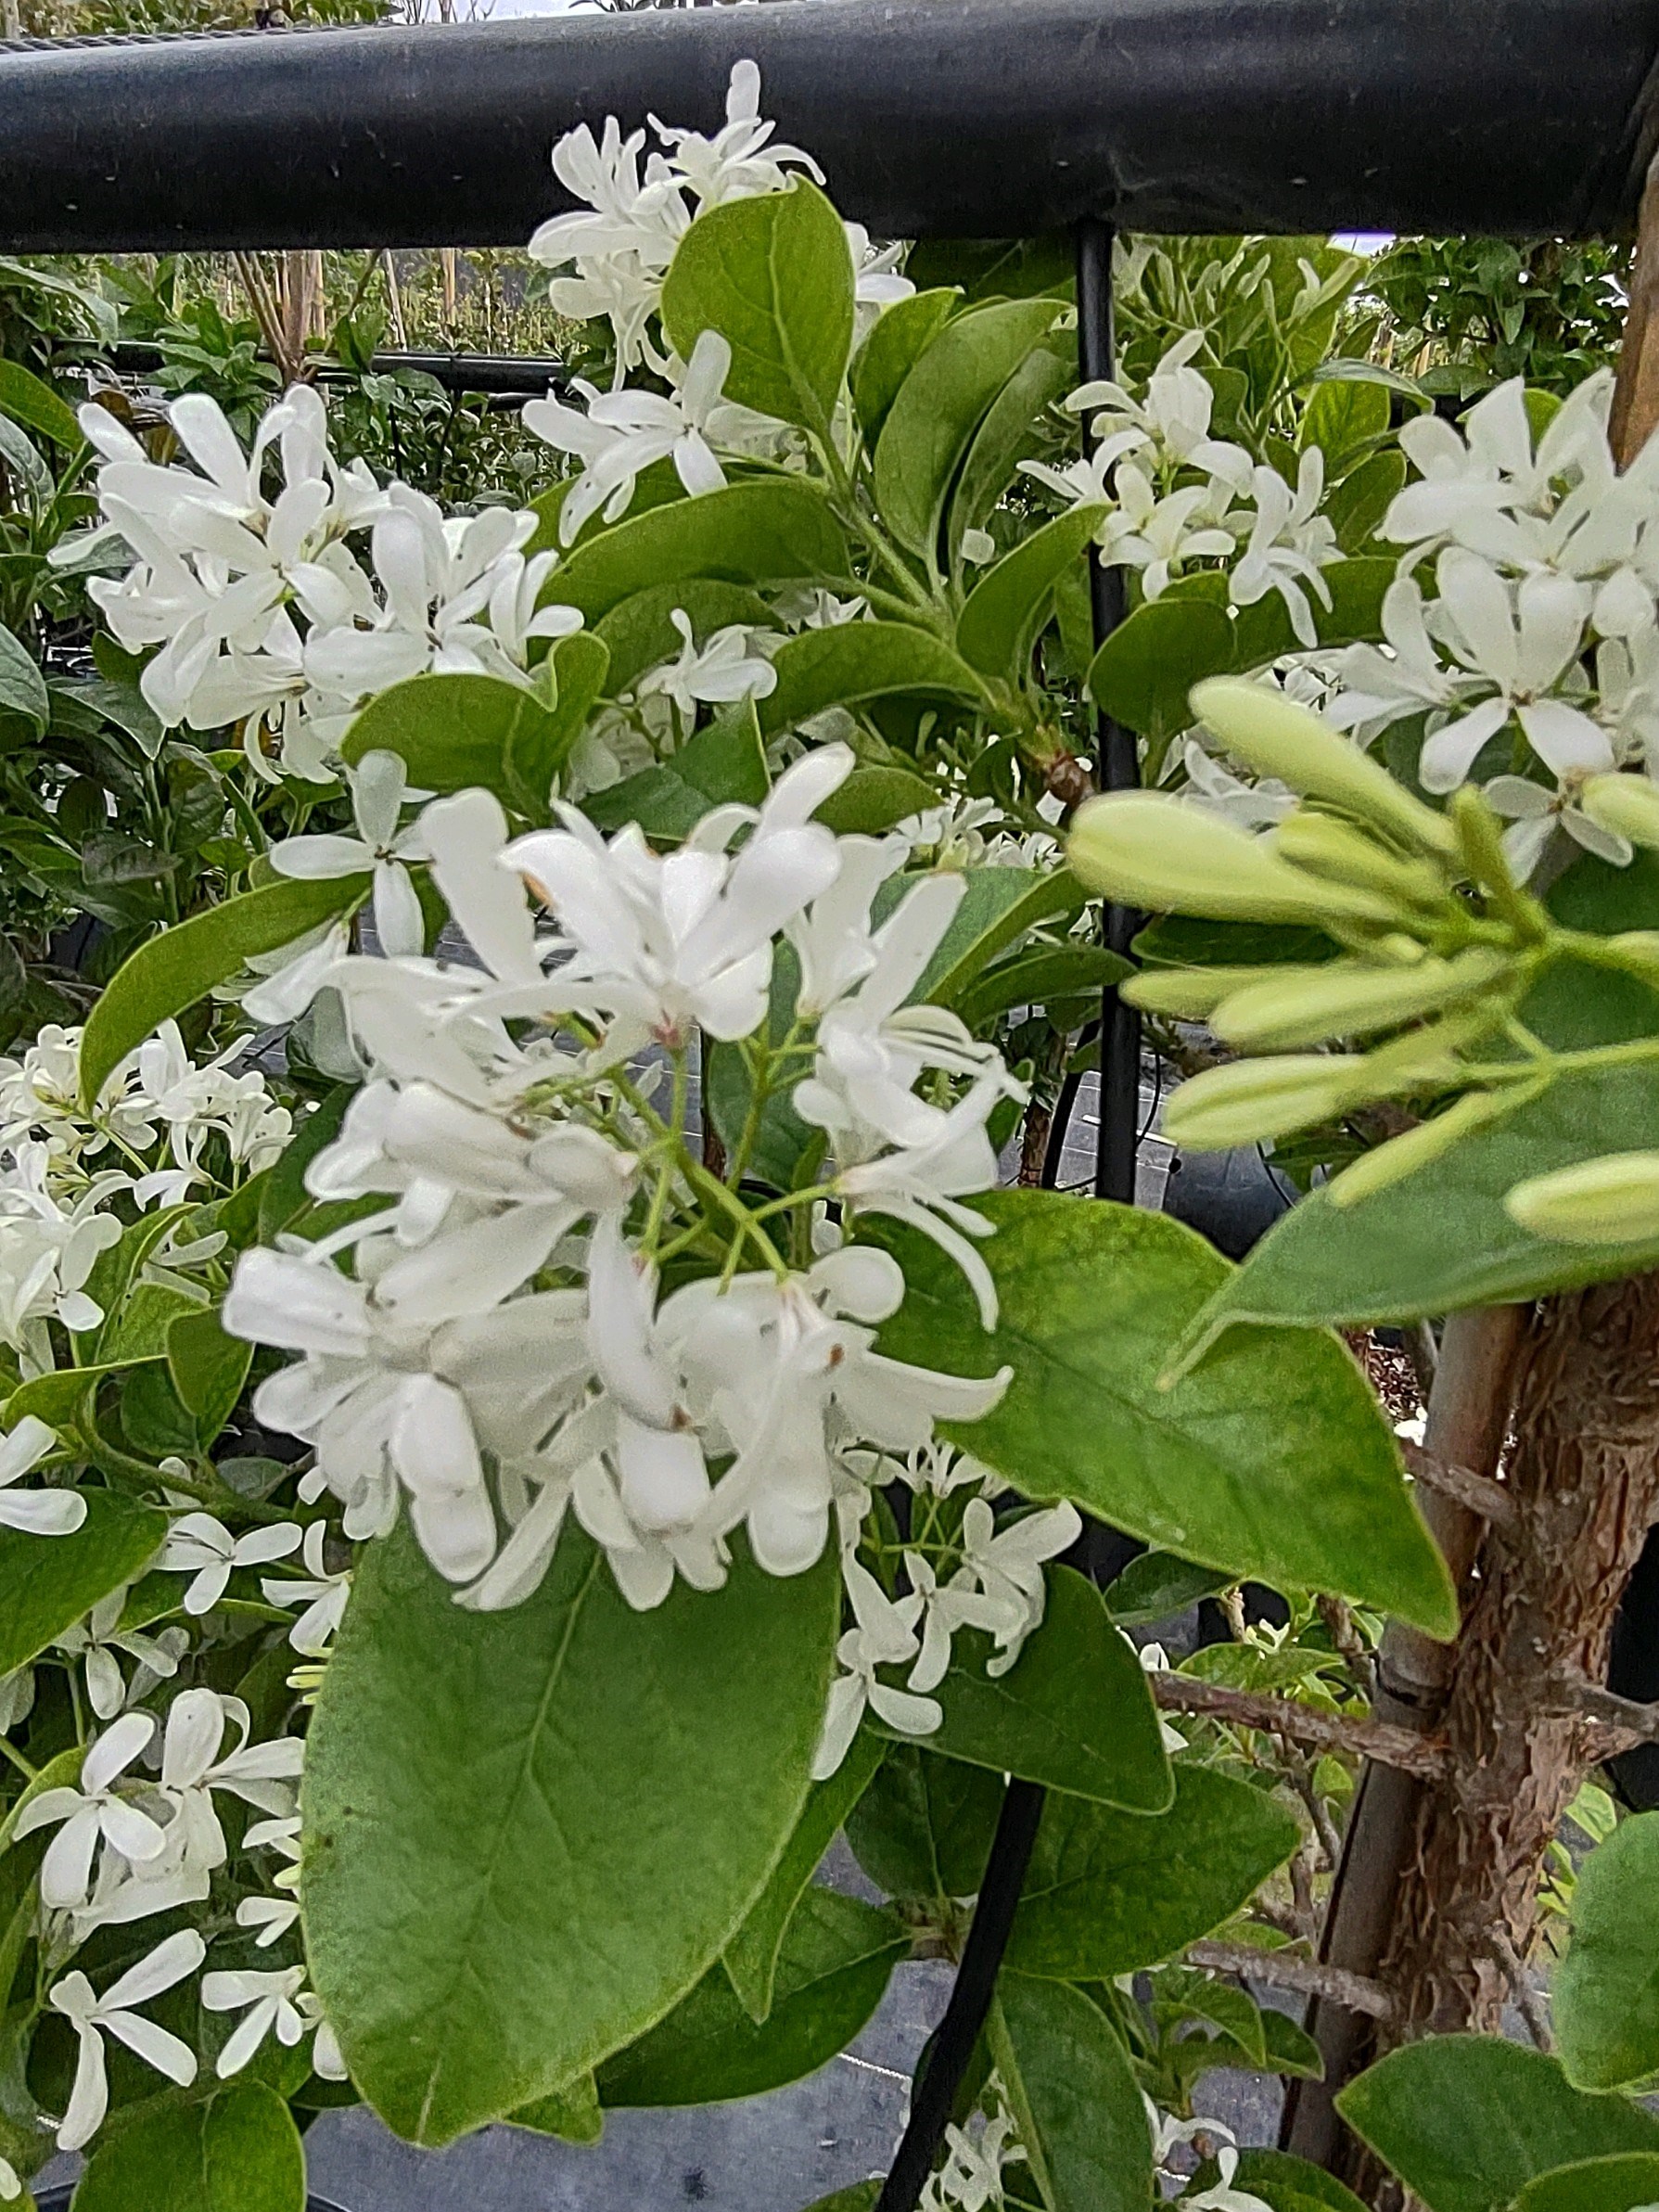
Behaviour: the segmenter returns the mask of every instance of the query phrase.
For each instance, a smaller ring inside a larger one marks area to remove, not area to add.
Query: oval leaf
[[[957,647],[965,660],[986,674],[1013,681],[1026,667],[1036,634],[1050,611],[1055,583],[1083,554],[1107,507],[1086,504],[1042,526],[986,574],[968,597],[957,624]]]
[[[86,1519],[71,1535],[47,1537],[0,1528],[0,1677],[28,1663],[109,1592],[136,1579],[167,1536],[167,1515],[107,1490],[85,1490]]]
[[[1608,2091],[1630,2085],[1659,2070],[1659,1813],[1648,1812],[1627,1821],[1592,1852],[1580,1870],[1571,1904],[1572,1942],[1555,1975],[1552,1992],[1554,2023],[1562,2062],[1570,2080],[1586,2091]]]
[[[482,786],[516,808],[522,804],[508,765],[516,748],[530,757],[550,751],[548,707],[534,692],[493,676],[472,673],[428,672],[412,677],[377,695],[355,719],[341,743],[342,758],[354,764],[371,750],[390,750],[404,759],[412,786],[444,793]]]
[[[74,410],[55,390],[20,364],[9,359],[0,359],[0,412],[46,436],[67,452],[76,452],[85,443]]]
[[[957,306],[961,295],[952,288],[935,288],[900,300],[883,312],[853,360],[850,380],[851,395],[867,446],[873,449],[891,405],[911,367]]]
[[[1004,2044],[1020,2136],[1045,2182],[1044,2203],[1055,2212],[1143,2212],[1154,2193],[1152,2145],[1142,2092],[1122,2041],[1101,2010],[1078,1989],[1015,1974],[1004,1975],[997,1987],[1001,2026],[993,2025],[992,2053]]]
[[[1101,710],[1161,748],[1174,735],[1193,726],[1195,719],[1188,700],[1194,684],[1233,667],[1235,627],[1225,611],[1201,597],[1162,598],[1140,607],[1102,646],[1088,672],[1087,688]]]
[[[702,576],[747,585],[840,576],[847,572],[847,549],[842,533],[823,494],[804,483],[779,479],[738,483],[694,499],[679,499],[621,521],[576,549],[552,575],[542,595],[545,602],[577,607],[592,625],[631,595],[651,586]]]
[[[829,707],[900,694],[920,693],[983,706],[985,690],[977,675],[951,646],[925,631],[902,622],[858,621],[802,633],[780,647],[772,662],[777,676],[776,689],[757,703],[762,730],[768,736],[795,726]]]
[[[1577,2162],[1543,2175],[1529,2183],[1517,2199],[1515,2212],[1652,2212],[1652,2206],[1659,2202],[1659,2153],[1632,2153]]]
[[[218,2091],[203,2102],[175,2103],[132,2118],[96,2148],[75,2193],[76,2212],[306,2212],[305,2159],[299,2130],[285,2101],[262,2083],[242,2082]]]

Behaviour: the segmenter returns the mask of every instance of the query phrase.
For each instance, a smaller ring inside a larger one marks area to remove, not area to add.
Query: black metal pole
[[[1040,1785],[1015,1779],[1008,1784],[957,1976],[925,2069],[916,2081],[909,2121],[874,2212],[915,2212],[988,2017],[1047,1795]],[[1103,1004],[1100,1124],[1095,1194],[1132,1203],[1139,1102],[1139,1028],[1137,1016],[1108,991]],[[1112,377],[1115,358],[1111,278],[1114,233],[1110,224],[1090,217],[1077,225],[1079,367],[1084,380]],[[1131,788],[1139,780],[1134,735],[1103,716],[1099,721],[1100,781],[1105,789]],[[1091,551],[1090,561],[1093,627],[1097,647],[1124,616],[1122,572],[1102,568]],[[1129,909],[1107,908],[1106,943],[1124,951],[1139,920]]]

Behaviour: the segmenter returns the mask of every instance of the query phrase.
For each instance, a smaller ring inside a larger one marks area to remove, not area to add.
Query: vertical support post
[[[1140,1021],[1137,1014],[1108,986],[1102,999],[1099,1102],[1094,1196],[1128,1203],[1134,1201],[1140,1087]],[[1113,226],[1098,218],[1085,218],[1078,226],[1077,257],[1079,366],[1084,382],[1112,378],[1115,373],[1115,334],[1112,288]],[[1135,735],[1104,712],[1097,716],[1097,781],[1102,791],[1135,788],[1140,780]],[[1125,618],[1125,585],[1122,569],[1104,566],[1092,545],[1088,555],[1094,639],[1097,649]],[[1134,910],[1109,903],[1104,915],[1106,949],[1126,955],[1141,919]],[[1085,428],[1086,447],[1092,447],[1092,433]]]

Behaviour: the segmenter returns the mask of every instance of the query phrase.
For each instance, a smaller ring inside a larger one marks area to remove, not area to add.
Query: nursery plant
[[[534,502],[456,510],[347,454],[314,389],[278,396],[245,441],[199,390],[152,423],[5,369],[0,457],[21,487],[20,612],[86,580],[99,676],[46,676],[0,633],[0,723],[34,854],[158,850],[181,783],[197,809],[83,999],[42,1022],[20,985],[0,1083],[0,2194],[18,2199],[57,2148],[86,2153],[78,2212],[162,2212],[187,2171],[202,2206],[300,2212],[310,2119],[357,2099],[423,2146],[496,2122],[590,2144],[613,2109],[750,2097],[815,2071],[860,2035],[901,1960],[963,1956],[1012,1779],[1048,1793],[988,2010],[922,2198],[931,2207],[1297,2212],[1417,2198],[1433,2212],[1612,2212],[1659,2201],[1656,1815],[1616,1820],[1592,1770],[1654,1727],[1602,1686],[1613,1617],[1659,1503],[1653,1375],[1659,1232],[1659,456],[1599,373],[1558,395],[1502,382],[1454,425],[1368,351],[1363,261],[1314,241],[1139,242],[1122,257],[1125,381],[1079,380],[1069,276],[1044,249],[883,247],[840,218],[809,152],[777,143],[743,63],[720,130],[576,131],[552,155],[581,207],[530,241],[560,314],[606,325],[616,377],[526,407],[547,465]],[[1046,1187],[1114,986],[1175,1076],[1163,1126],[1184,1150],[1264,1144],[1307,1194],[1240,1268],[1173,1219]],[[1243,2152],[1193,2102],[1218,2065],[1272,2070],[1298,2085],[1293,2147]],[[1403,1441],[1353,1348],[1377,1323],[1416,1329],[1427,1426]],[[1235,1634],[1173,1665],[1146,1631],[1215,1598]],[[1099,790],[1104,722],[1136,735],[1144,788]],[[883,1903],[814,1879],[840,1834]],[[1123,581],[1128,619],[1094,639],[1090,566]],[[1102,901],[1143,914],[1131,964],[1104,947]],[[1144,1547],[1103,1590],[1091,1523]],[[878,2175],[818,2209],[897,2206]]]

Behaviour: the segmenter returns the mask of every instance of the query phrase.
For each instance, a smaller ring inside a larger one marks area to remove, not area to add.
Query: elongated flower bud
[[[1599,826],[1639,846],[1659,847],[1659,785],[1642,774],[1610,774],[1589,778],[1581,788],[1579,802],[1582,812]]]
[[[1427,958],[1409,967],[1380,969],[1357,962],[1337,962],[1321,968],[1292,970],[1252,982],[1219,1004],[1211,1018],[1215,1032],[1227,1042],[1252,1051],[1290,1049],[1390,1028],[1430,1015],[1487,990],[1505,974],[1509,964],[1499,954],[1476,949],[1449,961]]]
[[[1187,1020],[1205,1020],[1220,1002],[1249,984],[1279,971],[1258,967],[1148,968],[1138,973],[1119,986],[1119,997],[1141,1010]]]
[[[1516,1084],[1496,1092],[1469,1093],[1442,1113],[1413,1127],[1364,1155],[1343,1171],[1326,1188],[1330,1205],[1342,1211],[1406,1179],[1446,1156],[1461,1141],[1538,1095],[1548,1082]]]
[[[1190,697],[1193,710],[1233,753],[1262,774],[1276,777],[1306,796],[1317,798],[1379,826],[1415,850],[1450,856],[1456,850],[1453,833],[1446,819],[1415,798],[1381,765],[1314,713],[1268,684],[1242,678],[1215,677],[1195,685]]]
[[[1505,1210],[1522,1226],[1537,1235],[1573,1244],[1638,1244],[1659,1236],[1659,1151],[1638,1150],[1606,1156],[1519,1183],[1505,1195]]]
[[[1129,792],[1094,797],[1078,808],[1066,849],[1072,870],[1090,889],[1127,904],[1155,911],[1211,918],[1320,924],[1331,917],[1386,922],[1399,919],[1395,905],[1364,889],[1315,883],[1275,854],[1268,845],[1215,815],[1160,792]]]
[[[1621,933],[1607,940],[1608,949],[1616,951],[1629,972],[1654,988],[1659,990],[1659,931],[1640,930]]]
[[[1366,888],[1390,901],[1397,913],[1443,908],[1450,894],[1443,874],[1432,863],[1401,859],[1359,827],[1331,815],[1301,810],[1280,825],[1270,837],[1273,850],[1292,863],[1329,882]]]
[[[1343,1109],[1357,1062],[1350,1056],[1308,1055],[1235,1063],[1207,1070],[1179,1086],[1166,1109],[1163,1131],[1172,1143],[1190,1150],[1229,1149],[1237,1145],[1283,1136],[1333,1119]]]

